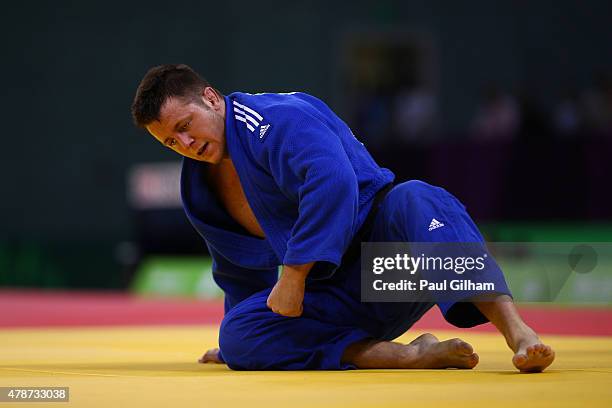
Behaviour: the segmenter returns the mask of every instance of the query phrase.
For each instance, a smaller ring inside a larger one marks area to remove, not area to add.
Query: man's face
[[[201,95],[201,101],[191,101],[178,98],[168,98],[162,106],[159,121],[154,121],[145,127],[160,143],[182,155],[196,160],[216,164],[220,163],[222,159],[228,157],[227,153],[225,134],[225,104],[223,98],[210,88],[206,88]]]

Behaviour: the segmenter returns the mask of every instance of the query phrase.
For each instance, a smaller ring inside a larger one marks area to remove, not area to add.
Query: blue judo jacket
[[[362,143],[357,140],[347,125],[322,101],[305,93],[265,94],[234,93],[225,97],[226,109],[225,133],[229,154],[235,167],[248,202],[265,234],[265,239],[252,236],[229,215],[207,185],[205,177],[207,163],[184,158],[181,182],[181,193],[185,211],[192,224],[205,240],[213,259],[213,277],[226,294],[226,310],[257,291],[270,287],[276,282],[278,266],[317,262],[309,274],[309,279],[326,279],[340,266],[342,256],[367,216],[375,194],[394,179],[393,173],[377,165]]]

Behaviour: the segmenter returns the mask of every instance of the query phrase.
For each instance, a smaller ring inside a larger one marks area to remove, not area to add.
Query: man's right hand
[[[198,361],[200,363],[209,363],[220,364],[224,364],[224,363],[219,356],[220,351],[219,348],[215,348],[207,351],[206,352]]]

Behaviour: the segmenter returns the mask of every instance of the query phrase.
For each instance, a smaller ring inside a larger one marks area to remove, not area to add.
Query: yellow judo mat
[[[149,407],[355,407],[465,406],[476,407],[507,406],[517,407],[534,406],[593,406],[612,407],[612,337],[543,336],[543,340],[555,348],[557,355],[555,363],[543,374],[519,374],[511,365],[511,354],[500,335],[490,334],[434,331],[440,339],[460,337],[471,343],[480,356],[480,364],[473,370],[365,370],[318,372],[235,372],[223,365],[197,364],[196,360],[204,350],[216,346],[217,331],[215,327],[166,326],[162,327],[110,327],[55,329],[12,329],[0,331],[0,386],[39,387],[70,387],[70,402],[0,403],[0,406]],[[398,341],[408,342],[423,332],[415,331],[404,336]]]

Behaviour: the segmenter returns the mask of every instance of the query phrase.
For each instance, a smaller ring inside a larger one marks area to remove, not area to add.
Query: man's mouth
[[[203,154],[203,153],[206,149],[208,145],[208,142],[207,142],[197,151],[197,155],[199,156]]]

